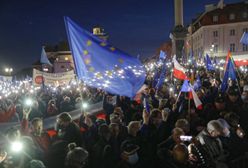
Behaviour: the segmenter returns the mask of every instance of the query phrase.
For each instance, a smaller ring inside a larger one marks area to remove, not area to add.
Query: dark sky
[[[81,26],[90,31],[94,25],[101,25],[110,36],[109,41],[115,46],[135,56],[139,53],[143,58],[154,54],[155,49],[162,43],[168,40],[169,33],[174,24],[174,11],[173,0],[0,0],[0,69],[10,65],[15,70],[29,66],[34,62],[39,59],[42,44],[55,44],[60,41],[67,40],[63,19],[63,16],[69,16]],[[192,18],[204,10],[204,5],[210,3],[218,3],[218,0],[184,0],[184,19],[185,25],[189,24]],[[242,0],[225,0],[225,3],[238,2]]]

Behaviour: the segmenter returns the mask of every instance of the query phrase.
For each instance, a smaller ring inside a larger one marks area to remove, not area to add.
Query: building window
[[[248,51],[248,45],[243,44],[243,51]]]
[[[64,69],[66,67],[63,65],[62,64],[61,69]]]
[[[235,36],[235,29],[231,29],[230,32],[230,36]]]
[[[218,31],[214,31],[213,34],[214,37],[218,37]]]
[[[218,16],[216,15],[214,16],[213,17],[213,21],[214,23],[218,22]]]
[[[242,16],[244,19],[248,17],[248,13],[246,11],[242,13]]]
[[[229,16],[229,20],[235,20],[235,14],[233,13],[232,12]]]
[[[231,52],[235,52],[235,45],[236,44],[232,43],[230,45],[230,50]]]
[[[214,45],[214,52],[217,53],[218,53],[218,45]]]

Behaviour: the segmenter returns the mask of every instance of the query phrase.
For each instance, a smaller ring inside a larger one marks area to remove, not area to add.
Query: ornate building
[[[243,1],[238,3],[232,4],[224,4],[223,0],[218,3],[218,5],[212,4],[205,6],[205,11],[196,18],[191,24],[188,29],[189,33],[187,37],[187,40],[193,50],[194,56],[205,55],[208,53],[210,56],[225,57],[229,49],[232,53],[235,59],[247,59],[248,46],[240,43],[240,40],[244,32],[248,32],[248,1]]]

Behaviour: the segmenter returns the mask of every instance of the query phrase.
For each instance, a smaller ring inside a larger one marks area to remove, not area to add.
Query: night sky
[[[63,16],[69,16],[82,27],[90,31],[94,25],[101,25],[110,36],[109,42],[136,57],[138,53],[143,57],[151,56],[160,45],[169,39],[169,34],[174,24],[174,11],[173,0],[83,0],[0,0],[0,68],[5,68],[5,66],[10,66],[17,70],[21,68],[28,67],[34,62],[40,58],[41,48],[42,44],[55,44],[63,40],[67,40],[63,18]],[[218,0],[184,0],[184,24],[188,25],[195,16],[204,10],[204,5],[211,3],[218,3]],[[242,0],[225,0],[225,3],[238,2]]]

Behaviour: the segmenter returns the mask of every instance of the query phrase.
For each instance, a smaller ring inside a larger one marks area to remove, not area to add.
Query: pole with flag
[[[187,75],[186,74],[187,71],[186,68],[185,68],[179,64],[175,57],[175,55],[173,59],[174,65],[173,74],[175,78],[182,80],[188,79]]]
[[[214,65],[213,65],[211,60],[208,54],[206,54],[206,60],[205,58],[206,63],[205,61],[206,65],[206,69],[209,71],[215,70]]]
[[[224,76],[221,86],[221,92],[225,92],[227,90],[228,86],[228,82],[229,78],[232,80],[237,80],[237,79],[234,66],[232,61],[231,60],[230,58],[228,61],[224,75]]]
[[[42,46],[41,57],[40,58],[40,62],[42,65],[42,71],[41,69],[42,73],[42,86],[43,90],[45,87],[44,74],[43,76],[44,70],[44,65],[46,64],[50,66],[52,66],[51,62],[49,60],[45,51],[45,46]]]

